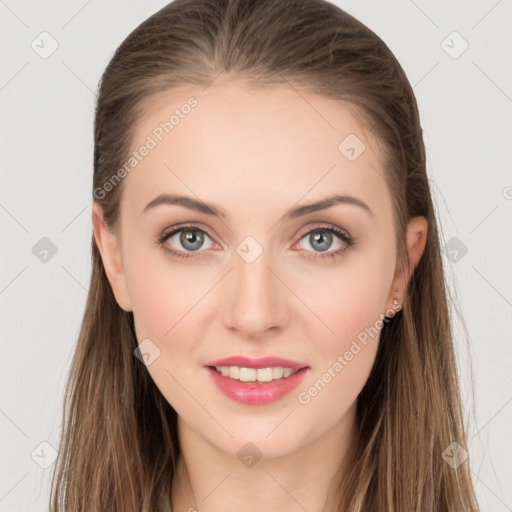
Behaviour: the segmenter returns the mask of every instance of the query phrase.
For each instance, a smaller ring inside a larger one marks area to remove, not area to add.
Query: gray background
[[[46,511],[52,459],[52,446],[57,449],[63,390],[86,299],[90,270],[91,201],[93,108],[98,79],[116,47],[142,21],[165,4],[165,0],[135,1],[108,0],[37,1],[0,0],[1,46],[0,104],[2,121],[0,209],[1,243],[0,291],[2,356],[0,360],[0,511]],[[512,174],[510,170],[512,131],[512,4],[510,0],[454,1],[399,0],[382,2],[354,0],[337,3],[380,35],[399,59],[415,89],[420,108],[428,154],[428,167],[447,251],[444,257],[452,290],[456,293],[470,336],[465,336],[456,317],[455,327],[468,425],[473,478],[483,511],[512,511],[512,395],[510,318],[512,309],[512,230]],[[473,363],[475,396],[471,395],[469,355]],[[59,46],[48,56],[53,44]]]

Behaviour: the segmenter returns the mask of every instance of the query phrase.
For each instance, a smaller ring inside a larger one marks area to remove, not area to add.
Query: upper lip
[[[281,367],[295,369],[301,369],[308,366],[298,362],[283,358],[270,356],[258,358],[251,358],[244,356],[233,356],[230,357],[209,362],[205,366],[215,366],[219,367],[224,366],[237,366],[257,369],[271,367]]]

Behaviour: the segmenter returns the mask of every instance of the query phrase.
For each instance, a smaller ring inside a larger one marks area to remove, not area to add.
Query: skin
[[[205,89],[190,85],[167,91],[148,101],[131,146],[138,149],[159,123],[165,120],[192,95],[199,103],[124,179],[119,221],[112,231],[105,226],[100,209],[95,202],[92,213],[94,233],[117,302],[125,311],[133,311],[138,342],[148,338],[160,349],[160,355],[146,368],[161,392],[178,413],[178,427],[183,456],[179,462],[179,477],[173,484],[172,511],[187,511],[191,506],[203,512],[218,511],[333,511],[333,479],[354,439],[356,400],[368,377],[376,355],[379,335],[375,336],[306,404],[299,402],[298,393],[309,389],[349,348],[358,334],[374,325],[392,307],[395,297],[401,303],[409,277],[424,251],[427,229],[425,217],[412,219],[406,232],[411,269],[398,269],[391,197],[384,181],[383,156],[378,140],[360,124],[345,104],[284,86],[253,90],[243,82],[219,78]],[[204,365],[210,361],[233,355],[260,356],[271,355],[292,359],[310,367],[301,386],[272,404],[252,406],[236,403],[216,389]],[[208,232],[200,249],[194,252],[180,243],[180,232],[164,243],[170,248],[193,255],[185,260],[172,256],[156,243],[164,229],[189,222]],[[188,195],[224,209],[226,218],[218,218],[175,205],[161,205],[144,214],[144,207],[162,192]],[[374,215],[355,205],[341,204],[296,219],[281,218],[290,208],[318,201],[335,193],[351,195],[367,203]],[[357,243],[335,258],[308,259],[343,248],[346,244],[333,233],[330,247],[323,253],[308,234],[320,226],[334,226],[347,231]],[[367,147],[355,161],[349,161],[337,148],[347,134],[355,134]],[[249,265],[235,250],[247,236],[252,236],[264,251]],[[251,468],[243,464],[236,454],[248,441],[255,445],[263,457]]]

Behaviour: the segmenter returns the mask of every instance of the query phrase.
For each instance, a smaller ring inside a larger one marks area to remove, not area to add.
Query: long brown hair
[[[426,170],[425,151],[416,99],[405,73],[385,43],[367,27],[333,4],[320,0],[175,0],[139,25],[118,48],[101,78],[95,118],[93,191],[106,190],[105,185],[126,160],[144,101],[158,92],[185,84],[208,85],[224,72],[262,87],[285,84],[352,104],[386,149],[385,176],[393,200],[399,264],[409,264],[405,236],[409,218],[425,215],[429,225],[425,251],[410,280],[401,312],[382,328],[376,360],[370,376],[358,399],[357,438],[348,472],[339,487],[339,509],[354,512],[394,511],[399,512],[478,511],[467,460],[453,468],[441,455],[454,441],[466,449],[466,439],[438,229]],[[92,245],[92,273],[85,313],[67,384],[63,413],[62,437],[52,483],[50,511],[157,511],[169,493],[180,451],[177,435],[177,417],[133,352],[137,346],[132,313],[121,309],[114,298],[93,236]],[[117,224],[123,182],[105,194],[93,194],[93,201],[100,203],[107,226]]]

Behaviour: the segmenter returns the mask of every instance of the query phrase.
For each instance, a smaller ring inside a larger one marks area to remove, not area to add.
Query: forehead
[[[379,208],[390,207],[383,167],[383,154],[379,142],[360,120],[355,109],[351,105],[285,85],[257,88],[242,82],[218,80],[206,88],[193,85],[185,85],[160,93],[141,104],[141,113],[131,146],[133,152],[145,146],[152,146],[126,179],[126,198],[132,209],[140,210],[157,195],[163,192],[186,192],[217,203],[235,201],[249,209],[263,199],[271,203],[274,197],[291,205],[301,200],[323,198],[326,194],[343,193],[355,195]]]

